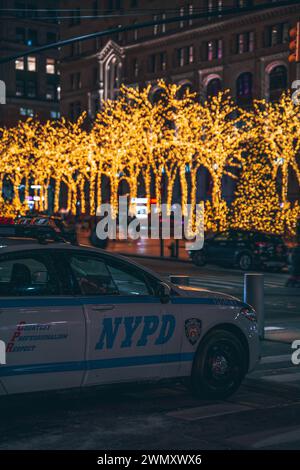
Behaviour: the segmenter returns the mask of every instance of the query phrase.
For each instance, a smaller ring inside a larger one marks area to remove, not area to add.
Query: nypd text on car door
[[[155,292],[155,286],[143,271],[128,263],[123,263],[104,256],[93,253],[68,252],[66,256],[80,291],[81,301],[84,306],[87,322],[88,341],[87,348],[88,364],[85,385],[132,381],[135,380],[160,378],[163,374],[169,341],[175,331],[175,317],[166,311],[163,304]]]

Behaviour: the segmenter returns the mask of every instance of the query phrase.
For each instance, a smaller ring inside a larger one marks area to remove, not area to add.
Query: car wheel
[[[192,262],[197,266],[204,266],[206,263],[205,255],[203,251],[202,250],[195,252],[192,256]]]
[[[201,343],[198,350],[193,364],[191,380],[192,390],[194,394],[201,398],[210,399],[224,399],[232,395],[239,387],[245,376],[247,369],[247,357],[245,349],[237,336],[230,332],[223,330],[215,330],[207,335]]]
[[[247,253],[242,253],[238,259],[238,266],[241,270],[245,271],[251,269],[253,265],[253,261],[251,255]]]

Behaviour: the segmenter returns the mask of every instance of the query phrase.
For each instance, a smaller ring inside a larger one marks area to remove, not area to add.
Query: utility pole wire
[[[148,21],[125,26],[117,27],[102,31],[59,41],[18,53],[8,57],[4,57],[0,59],[0,64],[8,63],[19,58],[49,50],[58,48],[78,42],[111,35],[124,32],[151,27],[157,25],[168,24],[185,21],[215,17],[222,17],[232,15],[236,16],[237,14],[237,8],[227,8],[221,11],[216,11],[201,13],[189,14],[168,18]],[[277,1],[276,4],[270,4],[270,2],[253,6],[245,6],[238,11],[238,15],[285,6],[299,5],[299,0],[294,0],[286,1]]]

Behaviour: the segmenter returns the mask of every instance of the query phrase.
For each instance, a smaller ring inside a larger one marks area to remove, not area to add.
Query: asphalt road
[[[218,402],[207,402],[195,400],[183,385],[165,386],[134,386],[102,391],[95,389],[84,392],[65,392],[6,398],[0,401],[0,450],[12,449],[92,449],[108,451],[114,449],[192,449],[196,450],[215,449],[294,449],[300,448],[300,366],[291,366],[289,345],[268,343],[263,345],[265,357],[258,370],[247,378],[240,390],[230,400]],[[290,384],[277,382],[278,377],[287,374],[291,375],[291,369],[298,379]],[[269,373],[275,380],[268,381]]]

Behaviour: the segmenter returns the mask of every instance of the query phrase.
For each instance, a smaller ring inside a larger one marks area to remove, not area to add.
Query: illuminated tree
[[[272,175],[272,168],[266,156],[248,155],[245,159],[243,163],[241,175],[238,181],[234,201],[231,208],[232,215],[231,226],[234,228],[246,230],[256,230],[271,233],[282,233],[283,229],[283,220],[280,205],[280,200],[276,188],[276,182]]]

